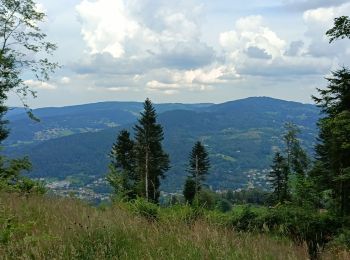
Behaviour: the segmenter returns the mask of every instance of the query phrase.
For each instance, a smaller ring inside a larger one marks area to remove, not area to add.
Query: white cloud
[[[113,92],[121,92],[128,91],[131,89],[128,87],[111,87],[109,88],[106,89]]]
[[[162,1],[137,1],[115,0],[95,0],[93,1],[83,0],[76,8],[78,12],[82,26],[82,34],[91,54],[96,54],[109,53],[115,58],[124,58],[136,60],[148,58],[162,60],[163,53],[169,59],[177,59],[186,58],[184,51],[179,50],[179,48],[186,51],[190,48],[193,59],[200,58],[208,52],[213,52],[206,45],[200,42],[200,27],[198,20],[200,9],[197,5],[188,3],[189,1],[179,1],[176,6],[172,6]],[[149,15],[149,5],[154,9]],[[192,48],[195,45],[200,47],[196,49]],[[173,53],[172,57],[169,57],[169,53]],[[190,10],[185,9],[189,6]],[[210,62],[209,59],[204,62]]]
[[[342,5],[334,7],[323,8],[319,8],[305,11],[303,15],[303,19],[306,25],[307,29],[305,35],[310,39],[310,43],[308,49],[308,53],[316,57],[328,57],[333,59],[337,59],[341,63],[347,60],[348,56],[346,55],[349,49],[348,44],[344,41],[337,41],[330,45],[328,37],[325,34],[327,30],[333,27],[334,18],[344,15],[348,15],[350,12],[350,2]]]
[[[35,89],[52,90],[56,89],[57,88],[56,86],[49,83],[35,80],[29,79],[31,80],[26,80],[25,79],[24,84]]]
[[[239,19],[236,23],[234,30],[221,33],[220,36],[220,43],[222,47],[226,52],[230,53],[231,57],[236,57],[240,51],[247,51],[251,47],[255,47],[261,49],[273,58],[281,57],[284,51],[285,51],[286,43],[284,40],[277,36],[277,34],[265,25],[262,16],[250,16]]]
[[[125,52],[123,42],[128,38],[132,38],[139,31],[139,26],[136,22],[129,18],[124,5],[124,2],[119,0],[100,0],[92,2],[87,0],[84,0],[76,7],[82,22],[82,34],[92,54],[107,52],[117,58],[122,56]]]
[[[60,81],[62,84],[67,84],[71,83],[71,79],[68,77],[62,77]]]

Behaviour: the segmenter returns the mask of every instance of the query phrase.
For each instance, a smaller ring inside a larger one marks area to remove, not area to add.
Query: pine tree
[[[136,186],[138,179],[135,170],[136,165],[135,160],[134,141],[130,139],[130,134],[127,130],[122,130],[119,134],[116,141],[113,145],[110,154],[111,162],[109,168],[109,172],[107,176],[107,179],[118,195],[124,198],[131,199],[136,198]]]
[[[185,199],[188,203],[192,204],[196,194],[196,184],[192,177],[188,177],[185,182],[183,193]]]
[[[139,185],[140,195],[144,196],[146,199],[157,203],[160,195],[159,189],[160,183],[160,178],[165,178],[165,172],[170,168],[169,157],[164,151],[162,147],[163,135],[163,129],[161,125],[157,123],[157,117],[155,109],[153,106],[151,101],[147,98],[144,103],[144,110],[141,114],[141,118],[138,120],[138,124],[134,127],[135,133],[136,144],[135,144],[137,172],[140,179]]]
[[[190,154],[189,159],[189,166],[188,171],[195,184],[194,188],[195,190],[195,194],[197,194],[200,190],[202,186],[203,180],[204,182],[207,174],[208,174],[210,167],[210,162],[208,154],[205,148],[199,140],[198,142],[196,142]]]
[[[300,129],[294,124],[290,122],[285,124],[286,132],[283,138],[284,138],[286,149],[285,148],[286,158],[287,164],[289,172],[294,174],[301,178],[305,177],[306,172],[308,167],[308,158],[306,152],[302,148],[299,140],[297,136],[300,132]]]
[[[282,203],[290,199],[290,197],[288,185],[288,173],[289,175],[287,160],[278,152],[277,152],[274,157],[273,162],[270,173],[268,175],[271,185],[272,191],[273,189],[272,196],[272,201],[275,203]]]
[[[318,124],[319,130],[319,141],[316,147],[317,160],[316,167],[312,172],[318,188],[319,192],[331,190],[334,201],[337,206],[337,210],[341,215],[350,214],[350,207],[349,203],[350,197],[350,110],[350,70],[344,67],[332,73],[332,77],[327,78],[329,84],[326,89],[317,89],[321,97],[313,97],[316,103],[321,109],[325,116],[319,120]]]

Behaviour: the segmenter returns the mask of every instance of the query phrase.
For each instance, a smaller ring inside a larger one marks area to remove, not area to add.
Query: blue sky
[[[56,42],[59,48],[52,58],[63,66],[52,77],[50,81],[43,84],[29,77],[25,81],[38,92],[38,98],[28,101],[33,107],[58,106],[105,101],[142,101],[148,96],[155,102],[213,102],[217,103],[252,96],[266,96],[309,103],[317,87],[322,87],[326,85],[324,78],[330,71],[346,64],[350,57],[350,46],[348,40],[341,40],[330,46],[324,32],[331,27],[334,17],[350,14],[350,1],[338,0],[250,0],[246,1],[210,0],[180,0],[176,1],[162,0],[37,0],[38,7],[47,14],[47,19],[42,27],[51,41]],[[11,97],[9,101],[10,105],[19,104],[15,97]]]

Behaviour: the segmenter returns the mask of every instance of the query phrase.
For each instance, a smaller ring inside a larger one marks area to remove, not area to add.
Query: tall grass
[[[0,259],[7,259],[308,259],[308,254],[305,246],[298,246],[287,240],[275,239],[266,235],[258,235],[246,233],[239,233],[225,227],[211,224],[203,218],[199,217],[186,207],[171,209],[162,209],[157,219],[150,219],[141,215],[122,204],[99,209],[73,199],[51,198],[40,196],[23,197],[16,194],[5,194],[0,194]],[[334,254],[326,254],[325,257],[334,257]],[[344,253],[344,257],[350,256]]]

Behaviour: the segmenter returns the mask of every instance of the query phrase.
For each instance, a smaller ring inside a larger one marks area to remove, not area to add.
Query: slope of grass
[[[298,246],[287,240],[282,240],[264,235],[258,235],[246,233],[238,233],[226,228],[210,224],[201,218],[189,221],[176,215],[166,208],[157,221],[149,221],[122,206],[115,206],[104,208],[95,208],[78,201],[70,199],[39,197],[25,197],[14,194],[3,194],[0,197],[0,259],[307,259],[308,255],[305,246]],[[335,255],[329,254],[330,260]],[[349,257],[344,252],[344,257]]]

